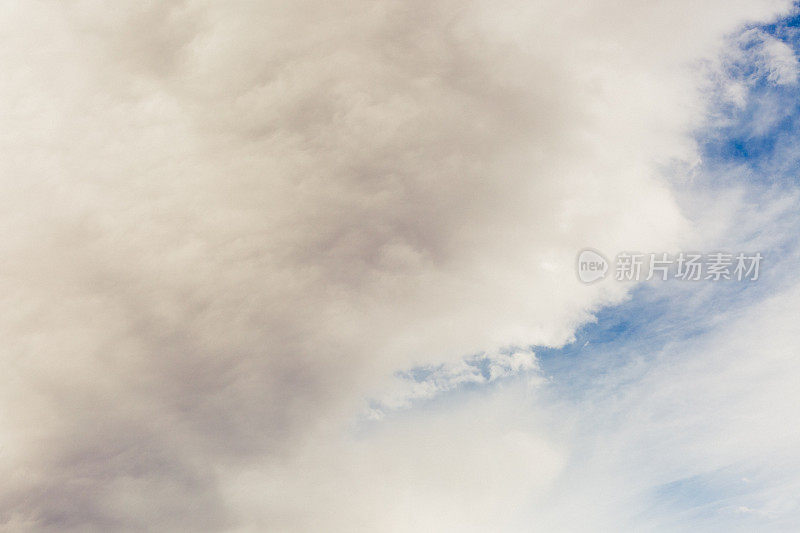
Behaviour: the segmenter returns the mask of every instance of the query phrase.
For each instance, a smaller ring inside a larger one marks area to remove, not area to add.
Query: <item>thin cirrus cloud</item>
[[[593,490],[619,490],[610,459],[581,466],[570,458],[596,436],[581,434],[581,412],[551,398],[538,362],[507,347],[564,345],[603,306],[623,301],[627,292],[617,285],[581,286],[571,268],[579,248],[669,250],[714,233],[686,213],[677,190],[687,177],[667,169],[694,169],[702,155],[693,135],[711,117],[707,65],[725,52],[729,34],[788,12],[790,2],[762,1],[642,4],[635,2],[380,2],[123,3],[112,10],[98,2],[8,3],[1,8],[0,150],[0,231],[3,357],[0,522],[7,531],[510,531],[530,529],[530,519],[558,531],[625,522],[624,505],[591,505]],[[459,379],[495,386],[465,395],[420,393],[436,400],[428,410],[405,410],[365,428],[356,427],[367,400],[391,389],[397,371],[444,364],[439,387],[455,393]],[[790,56],[782,45],[760,35],[761,60],[772,82],[792,84]],[[462,357],[478,353],[498,354],[487,376],[463,367]],[[617,432],[620,453],[643,437],[624,432],[647,424],[643,418]],[[597,400],[598,419],[613,418],[612,403]],[[538,379],[503,379],[522,369]]]

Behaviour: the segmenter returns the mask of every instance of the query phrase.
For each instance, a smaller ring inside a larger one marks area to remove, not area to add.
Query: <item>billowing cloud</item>
[[[389,428],[361,442],[352,435],[352,421],[392,374],[416,365],[457,364],[462,356],[536,344],[559,346],[601,306],[626,297],[620,286],[581,286],[572,264],[578,249],[673,249],[693,234],[669,187],[676,177],[663,169],[691,166],[699,156],[690,134],[706,117],[702,62],[718,56],[726,34],[789,9],[786,1],[639,2],[424,2],[294,2],[130,2],[110,8],[99,2],[9,2],[0,7],[0,119],[4,127],[0,141],[0,272],[2,359],[0,523],[9,531],[211,531],[417,530],[435,515],[440,532],[482,523],[552,480],[566,460],[557,435],[541,436],[504,408],[478,402],[470,412],[441,413],[442,424]],[[788,79],[790,67],[779,49],[764,41],[776,79]],[[463,487],[468,497],[446,498],[452,486]],[[344,502],[340,486],[355,492]]]

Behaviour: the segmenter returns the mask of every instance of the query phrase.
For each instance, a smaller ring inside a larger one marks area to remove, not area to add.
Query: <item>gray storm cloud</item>
[[[697,156],[689,134],[705,117],[699,63],[714,57],[728,32],[786,9],[787,2],[506,2],[325,1],[273,2],[7,2],[0,9],[0,181],[0,272],[2,372],[0,522],[7,531],[310,531],[322,523],[333,531],[370,531],[375,508],[391,508],[391,494],[362,514],[356,502],[338,523],[318,500],[297,511],[308,487],[329,484],[342,437],[370,394],[396,370],[509,346],[562,345],[598,306],[624,298],[619,288],[578,285],[572,269],[576,252],[589,245],[601,250],[674,247],[688,230],[661,169],[668,163],[692,164]],[[520,458],[529,452],[561,461],[545,442],[511,438]],[[320,479],[285,466],[313,463]],[[257,481],[243,481],[234,473],[258,471]],[[381,476],[373,471],[359,474],[368,486]],[[527,473],[550,478],[552,466]]]

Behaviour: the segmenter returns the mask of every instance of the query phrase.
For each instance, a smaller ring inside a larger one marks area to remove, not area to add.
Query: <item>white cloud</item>
[[[743,33],[740,39],[741,44],[751,49],[756,57],[756,67],[758,71],[755,75],[765,77],[770,81],[778,85],[796,84],[798,77],[798,61],[793,50],[789,45],[775,37],[759,29],[752,29]]]
[[[531,350],[505,350],[490,354],[483,354],[445,363],[435,366],[421,367],[397,374],[390,381],[381,383],[375,388],[376,395],[368,412],[368,418],[379,419],[384,417],[386,411],[408,408],[416,401],[431,399],[443,393],[456,390],[468,385],[485,385],[500,379],[526,374],[531,385],[542,381],[535,355]]]
[[[632,2],[303,2],[133,2],[109,8],[100,2],[6,3],[0,9],[0,121],[0,218],[2,379],[0,514],[7,530],[289,530],[367,531],[433,524],[439,531],[484,524],[555,480],[566,461],[560,437],[537,434],[544,421],[518,420],[512,403],[477,402],[442,413],[432,422],[385,429],[385,435],[358,445],[348,441],[348,426],[367,396],[398,368],[459,361],[465,354],[533,344],[560,345],[600,306],[625,298],[621,288],[579,285],[572,270],[575,253],[588,244],[602,250],[675,248],[693,232],[673,197],[663,164],[698,159],[690,131],[704,120],[703,79],[693,64],[716,56],[727,32],[787,10],[789,2],[758,1],[651,4]],[[773,50],[772,64],[782,81],[789,72]],[[357,500],[337,491],[351,475]],[[507,373],[514,360],[499,363],[492,375]]]
[[[543,531],[717,531],[788,530],[800,524],[800,509],[795,498],[800,467],[796,452],[800,437],[796,385],[800,364],[795,356],[800,340],[794,323],[800,300],[800,287],[796,287],[748,309],[732,309],[721,313],[722,325],[709,334],[669,344],[657,353],[619,352],[614,358],[628,361],[572,398],[559,396],[546,381],[532,387],[514,381],[488,391],[463,393],[433,407],[389,418],[355,438],[326,440],[303,450],[300,461],[284,463],[278,471],[258,472],[248,468],[226,486],[237,493],[229,496],[241,514],[263,518],[264,507],[273,504],[284,511],[266,520],[291,516],[286,529],[421,531],[529,531],[532,525]],[[266,480],[282,479],[279,492],[271,491]]]

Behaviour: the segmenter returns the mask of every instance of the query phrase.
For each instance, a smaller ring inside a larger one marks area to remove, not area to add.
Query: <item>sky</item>
[[[0,532],[555,532],[800,531],[800,241],[800,6],[788,0],[574,0],[352,0],[127,2],[12,0],[0,3],[0,361]],[[618,281],[612,277],[585,285],[576,274],[576,256],[589,247],[612,261],[618,253],[759,252],[763,257],[758,280]]]

